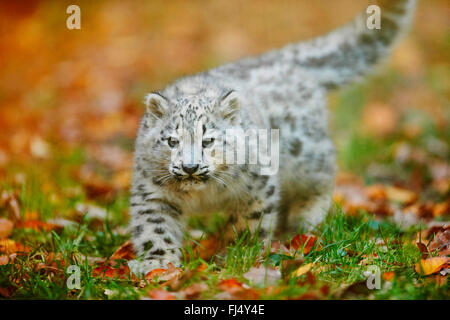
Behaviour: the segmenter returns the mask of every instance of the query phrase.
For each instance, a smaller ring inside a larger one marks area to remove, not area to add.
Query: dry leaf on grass
[[[311,250],[314,244],[317,239],[314,235],[308,234],[303,234],[301,235],[297,235],[292,239],[289,246],[295,250],[298,250],[299,248],[303,248],[303,253],[304,255],[308,254]]]
[[[18,223],[17,223],[16,227],[19,228],[27,228],[32,229],[36,231],[46,231],[46,232],[54,230],[58,232],[62,231],[62,227],[57,225],[45,222],[38,220],[25,220]]]
[[[421,259],[421,261],[415,265],[415,271],[420,274],[427,275],[429,275],[438,272],[442,269],[447,267],[447,266],[450,262],[450,258],[442,256],[437,256],[439,257],[434,257],[426,259]]]
[[[9,239],[3,239],[5,240],[0,240],[0,253],[6,254],[7,255],[20,252],[28,252],[31,250],[30,249],[23,245],[13,240]]]
[[[279,269],[276,269],[269,266],[267,267],[261,264],[257,267],[253,267],[247,272],[242,276],[256,284],[263,285],[263,284],[268,285],[272,285],[276,283],[281,277],[281,273]]]
[[[293,272],[293,276],[298,277],[304,274],[305,274],[310,271],[313,265],[313,263],[309,263],[305,265],[298,268],[298,269]]]
[[[204,283],[194,283],[180,292],[184,299],[192,300],[201,298],[202,291],[203,292],[208,289],[208,285]]]
[[[382,274],[382,278],[386,281],[387,281],[391,282],[394,278],[395,277],[395,273],[391,271],[389,272],[385,272]]]
[[[415,202],[418,198],[418,194],[412,191],[397,187],[392,186],[388,186],[387,188],[386,186],[386,192],[387,198],[391,201],[395,201],[405,205],[411,204]]]
[[[13,231],[14,225],[10,220],[2,218],[0,218],[0,239],[4,239],[11,235],[12,231]]]
[[[127,241],[116,250],[112,255],[109,260],[111,261],[120,259],[129,260],[134,259],[135,255],[134,254],[133,246],[131,242],[132,241]]]
[[[161,268],[152,270],[146,274],[145,279],[148,281],[152,281],[156,279],[161,282],[162,281],[167,281],[171,280],[176,277],[178,277],[182,274],[182,270],[180,268],[176,268],[172,263],[169,263],[167,269],[163,269]]]
[[[13,263],[15,258],[18,255],[15,253],[8,255],[0,255],[0,265],[5,265],[11,263]]]
[[[220,294],[216,297],[223,299],[251,300],[255,300],[259,299],[259,295],[257,291],[253,289],[247,287],[242,283],[233,278],[229,279],[225,279],[220,281],[219,286],[218,284],[219,289],[223,290],[225,293]]]

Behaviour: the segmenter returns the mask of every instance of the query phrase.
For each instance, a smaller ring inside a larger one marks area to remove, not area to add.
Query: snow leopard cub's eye
[[[205,138],[207,139],[203,139],[202,144],[203,148],[207,148],[211,146],[212,146],[212,143],[213,145],[215,139],[213,138]]]
[[[179,142],[178,140],[172,137],[171,136],[168,140],[168,143],[169,147],[173,148],[177,146]]]

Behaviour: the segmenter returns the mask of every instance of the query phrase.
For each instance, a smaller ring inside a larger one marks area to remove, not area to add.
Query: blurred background
[[[126,211],[134,139],[140,118],[144,112],[143,97],[149,91],[159,89],[178,77],[205,70],[233,60],[322,34],[350,20],[367,6],[367,0],[277,0],[206,0],[96,1],[34,1],[0,1],[0,189],[22,189],[21,201],[28,210],[38,210],[40,215],[49,216],[71,210],[75,202],[91,199]],[[440,201],[448,199],[450,182],[450,2],[446,0],[421,0],[419,4],[412,31],[395,51],[393,57],[375,74],[366,81],[330,94],[330,128],[338,149],[340,173],[338,181],[352,175],[367,184],[379,182],[399,185],[418,192],[424,197]],[[81,30],[67,30],[66,25],[66,7],[75,3],[81,7]]]

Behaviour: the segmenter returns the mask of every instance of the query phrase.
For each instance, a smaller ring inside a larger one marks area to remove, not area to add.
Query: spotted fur
[[[224,239],[231,240],[248,225],[263,238],[270,237],[274,231],[292,230],[302,226],[311,227],[320,223],[330,206],[335,172],[335,151],[327,130],[326,94],[328,90],[348,83],[369,72],[374,65],[388,55],[394,43],[411,19],[415,0],[380,0],[379,4],[382,10],[381,30],[368,30],[360,25],[368,17],[364,13],[353,22],[322,37],[282,48],[256,57],[251,57],[198,74],[180,79],[159,92],[149,94],[146,98],[147,111],[143,117],[136,141],[131,199],[131,230],[133,243],[139,258],[130,264],[135,272],[144,273],[154,268],[166,267],[169,262],[179,266],[184,233],[184,224],[189,215],[222,212],[229,215],[227,227],[223,234]],[[278,174],[269,176],[261,175],[258,165],[217,164],[217,159],[223,151],[221,134],[228,128],[254,129],[259,128],[275,128],[280,130],[280,169]],[[197,162],[192,161],[195,151],[200,156]],[[191,152],[181,152],[190,147]],[[190,177],[188,171],[194,172]]]

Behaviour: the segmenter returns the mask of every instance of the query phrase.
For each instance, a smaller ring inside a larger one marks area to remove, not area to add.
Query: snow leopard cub
[[[366,73],[379,61],[389,53],[396,40],[411,20],[415,0],[384,0],[376,2],[381,8],[381,30],[365,28],[366,14],[360,15],[355,21],[317,39],[295,44],[255,57],[246,58],[193,76],[182,78],[161,91],[148,94],[145,101],[147,110],[141,122],[136,142],[131,197],[131,222],[132,242],[139,258],[129,263],[135,273],[144,274],[152,269],[167,267],[169,262],[179,266],[184,232],[184,223],[191,214],[225,213],[230,217],[222,238],[231,240],[248,225],[251,230],[259,230],[259,237],[268,238],[277,230],[296,229],[299,225],[310,227],[319,224],[330,207],[335,173],[335,154],[333,144],[328,136],[326,102],[327,91],[345,84]],[[279,129],[279,172],[274,175],[262,175],[259,165],[221,163],[218,159],[223,154],[224,132],[230,128],[247,130],[252,129]],[[200,155],[194,162],[193,153]]]

